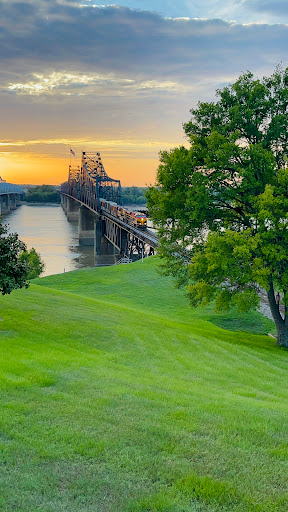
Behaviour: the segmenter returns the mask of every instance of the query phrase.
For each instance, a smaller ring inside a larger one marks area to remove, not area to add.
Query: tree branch
[[[222,205],[228,210],[235,213],[235,220],[241,220],[242,223],[247,227],[251,227],[250,222],[248,222],[244,213],[242,209],[238,207],[233,207],[228,203],[227,203],[223,200],[218,199],[218,203]]]

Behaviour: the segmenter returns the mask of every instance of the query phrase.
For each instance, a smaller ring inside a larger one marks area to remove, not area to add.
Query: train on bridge
[[[102,211],[109,213],[115,217],[119,218],[119,219],[128,224],[139,229],[147,229],[147,216],[144,214],[139,212],[135,212],[116,203],[105,199],[100,197],[100,206]]]
[[[95,254],[105,254],[113,251],[134,260],[141,258],[146,254],[154,254],[158,241],[156,234],[147,229],[147,215],[143,212],[138,212],[123,206],[123,201],[120,180],[115,180],[108,176],[104,168],[99,151],[95,154],[88,154],[82,151],[82,165],[73,169],[69,165],[69,172],[68,181],[61,185],[61,200],[64,211],[72,220],[78,218],[79,226],[79,245],[94,245]]]

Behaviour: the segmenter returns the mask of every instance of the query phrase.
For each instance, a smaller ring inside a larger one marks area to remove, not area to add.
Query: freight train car
[[[105,211],[110,214],[128,224],[139,229],[147,229],[147,219],[146,215],[141,213],[132,211],[125,207],[121,206],[114,202],[105,200],[106,199],[101,198],[100,201],[101,210]]]

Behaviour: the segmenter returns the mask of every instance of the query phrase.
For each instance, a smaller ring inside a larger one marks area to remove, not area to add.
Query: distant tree
[[[38,185],[40,186],[29,187],[25,195],[25,201],[29,202],[52,203],[60,203],[61,201],[59,193],[53,185]]]
[[[123,199],[124,205],[135,204],[146,204],[146,198],[144,194],[145,189],[133,186],[134,187],[123,187],[122,190]]]
[[[206,304],[215,300],[217,310],[226,309],[236,304],[242,312],[259,305],[259,288],[265,289],[277,331],[277,343],[288,348],[288,172],[287,168],[288,140],[288,69],[283,70],[278,67],[273,75],[259,80],[254,79],[251,71],[241,75],[234,84],[217,91],[218,101],[209,103],[199,103],[197,108],[191,110],[191,120],[183,126],[191,145],[189,149],[182,147],[161,153],[156,186],[148,189],[148,206],[152,219],[159,229],[160,242],[159,253],[165,260],[166,271],[176,277],[179,284],[185,284],[192,305]]]
[[[44,266],[39,255],[36,252],[33,248],[29,253],[26,246],[19,238],[17,233],[9,234],[7,226],[0,225],[0,291],[2,295],[9,294],[15,289],[29,286],[29,279],[38,276],[42,271]]]

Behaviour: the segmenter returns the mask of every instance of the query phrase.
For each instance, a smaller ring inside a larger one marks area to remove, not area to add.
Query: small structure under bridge
[[[109,255],[113,254],[135,260],[147,255],[153,254],[157,245],[157,235],[148,229],[140,229],[101,209],[100,198],[119,204],[119,207],[123,205],[121,186],[120,181],[110,178],[105,171],[101,158],[100,153],[90,154],[83,152],[82,157],[81,167],[73,168],[69,165],[69,180],[61,185],[61,200],[62,206],[69,220],[78,220],[79,228],[79,245],[87,245],[94,246],[95,255]]]

